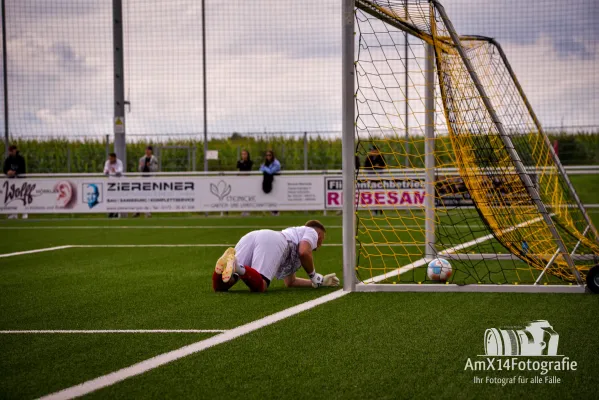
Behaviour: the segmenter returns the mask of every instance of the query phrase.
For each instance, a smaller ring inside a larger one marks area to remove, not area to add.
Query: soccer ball
[[[432,261],[428,264],[427,271],[427,275],[430,280],[437,281],[445,282],[451,277],[452,273],[452,268],[450,263],[446,260],[441,258],[437,258]]]

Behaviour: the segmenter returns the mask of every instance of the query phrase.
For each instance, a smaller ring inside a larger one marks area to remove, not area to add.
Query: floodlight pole
[[[113,0],[113,33],[114,85],[114,119],[113,123],[114,131],[114,151],[123,164],[124,169],[126,172],[127,164],[126,150],[125,107],[124,70],[124,48],[122,16],[122,0]]]
[[[9,157],[8,156],[9,138],[9,104],[8,97],[7,56],[6,20],[5,0],[1,0],[2,36],[2,46],[3,68],[3,83],[4,105],[4,146],[5,158]]]
[[[204,138],[203,143],[204,171],[208,172],[208,161],[207,157],[208,149],[207,116],[207,89],[206,66],[206,31],[205,24],[206,20],[205,15],[205,0],[202,0],[201,3],[202,25],[202,63],[203,91],[203,134]]]
[[[355,186],[354,182],[355,176],[355,100],[354,39],[354,16],[355,0],[343,0],[342,5],[342,166],[343,188],[343,275],[344,279],[343,289],[350,292],[355,290],[356,279],[355,274],[356,250],[355,225]]]

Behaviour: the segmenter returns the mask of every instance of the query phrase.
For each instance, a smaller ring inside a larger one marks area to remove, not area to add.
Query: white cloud
[[[341,63],[341,35],[340,0],[273,1],[269,0],[233,1],[207,0],[208,106],[210,132],[336,130],[340,129]],[[113,108],[111,2],[21,0],[8,2],[8,26],[11,132],[20,135],[98,135],[112,132]],[[507,3],[493,0],[445,0],[445,5],[459,32],[494,36],[503,46],[535,109],[545,125],[581,125],[599,125],[599,86],[598,45],[588,37],[598,28],[585,22],[592,17],[578,14],[588,9],[588,0],[576,0],[565,5],[557,1],[540,14],[534,4],[512,0]],[[192,0],[124,0],[126,36],[125,46],[127,94],[132,110],[127,116],[127,132],[138,134],[167,133],[201,133],[203,124],[201,21],[200,2]]]

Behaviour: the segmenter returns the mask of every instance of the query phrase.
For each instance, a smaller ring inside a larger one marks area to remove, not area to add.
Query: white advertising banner
[[[245,211],[320,210],[324,210],[324,175],[306,175],[302,176],[284,175],[275,176],[271,193],[265,194],[262,187],[263,176],[250,175],[248,176],[220,176],[200,178],[203,186],[200,195],[201,211]]]
[[[409,208],[420,208],[424,207],[425,190],[424,179],[413,178],[400,178],[360,177],[356,182],[356,202],[358,209],[386,209]],[[325,205],[327,209],[341,209],[343,205],[343,191],[342,176],[325,176]]]
[[[47,178],[35,179],[21,178],[0,180],[0,213],[46,213],[139,212],[229,211],[324,210],[324,177],[316,175],[298,176],[275,176],[271,192],[267,194],[262,189],[262,176],[247,176],[180,177],[92,178]]]

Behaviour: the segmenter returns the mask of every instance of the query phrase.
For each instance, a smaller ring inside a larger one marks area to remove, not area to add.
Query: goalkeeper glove
[[[322,277],[324,276],[314,271],[310,275],[309,273],[310,280],[311,278],[313,288],[317,288],[321,286],[322,286],[324,278]]]
[[[334,287],[338,286],[340,282],[335,273],[330,273],[332,274],[325,275],[323,278],[323,286]]]

